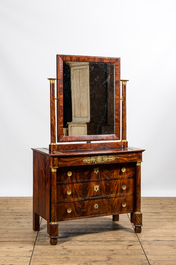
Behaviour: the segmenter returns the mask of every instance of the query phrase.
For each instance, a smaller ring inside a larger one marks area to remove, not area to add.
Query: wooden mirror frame
[[[71,142],[88,141],[116,140],[120,140],[120,58],[113,58],[83,56],[63,55],[57,55],[57,141],[60,142]],[[115,65],[115,134],[103,135],[96,135],[74,136],[63,136],[63,62],[66,61],[86,62],[99,63],[114,63]]]

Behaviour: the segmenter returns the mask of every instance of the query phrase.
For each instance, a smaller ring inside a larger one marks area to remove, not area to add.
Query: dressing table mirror
[[[58,230],[59,222],[74,219],[95,217],[108,215],[112,215],[112,221],[119,221],[119,214],[130,213],[135,232],[140,234],[142,224],[141,201],[141,166],[143,149],[128,147],[128,142],[126,138],[126,90],[127,80],[120,80],[120,58],[111,58],[80,56],[61,55],[57,55],[57,78],[49,78],[50,84],[50,136],[51,140],[48,148],[43,148],[33,149],[33,227],[34,231],[39,231],[39,216],[47,220],[47,229],[50,239],[50,244],[55,245],[59,237]]]

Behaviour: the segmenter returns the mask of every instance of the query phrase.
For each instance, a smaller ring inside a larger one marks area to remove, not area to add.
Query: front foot
[[[142,213],[140,212],[135,212],[131,214],[131,222],[134,223],[135,228],[134,229],[135,233],[141,233],[142,221]]]
[[[49,229],[50,243],[51,245],[55,245],[57,244],[58,232],[58,223],[56,222],[50,222],[49,225],[48,231]]]
[[[50,245],[57,245],[57,238],[50,238]]]
[[[141,233],[141,229],[142,231],[141,226],[135,226],[134,230],[136,234],[137,233]]]

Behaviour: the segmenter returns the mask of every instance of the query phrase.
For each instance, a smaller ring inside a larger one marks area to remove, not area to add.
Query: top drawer
[[[73,183],[89,181],[93,181],[103,179],[115,179],[127,177],[134,177],[135,173],[135,163],[124,163],[120,164],[103,165],[95,166],[89,166],[69,167],[63,167],[58,169],[57,174],[57,182],[61,184],[68,183]]]
[[[128,162],[129,163],[133,163],[138,161],[142,161],[142,152],[143,150],[136,152],[132,152],[133,149],[129,148],[130,152],[123,152],[111,153],[111,152],[105,155],[106,154],[99,154],[95,151],[94,155],[93,153],[85,155],[79,155],[79,151],[78,150],[78,155],[73,156],[69,156],[69,153],[66,154],[68,155],[62,156],[62,152],[58,153],[58,157],[54,157],[54,165],[60,167],[75,166],[97,165],[101,165],[105,164],[108,165],[113,164],[124,163]],[[106,152],[106,150],[103,151]]]

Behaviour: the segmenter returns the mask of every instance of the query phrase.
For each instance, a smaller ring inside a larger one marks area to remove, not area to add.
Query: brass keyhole
[[[99,170],[99,168],[94,168],[94,173],[97,174],[98,174]]]
[[[99,185],[94,185],[94,190],[95,192],[99,191]]]

